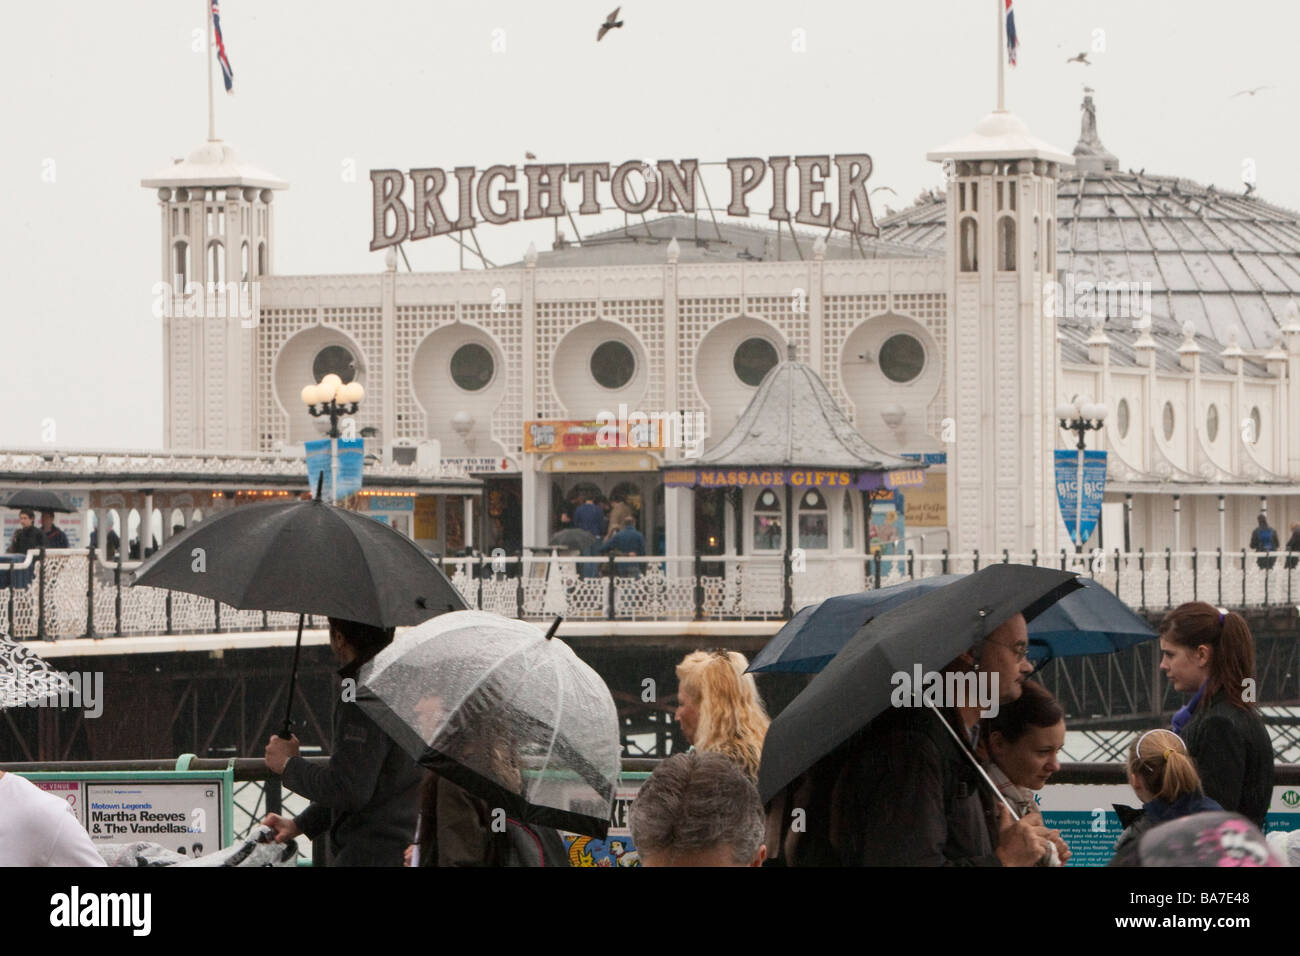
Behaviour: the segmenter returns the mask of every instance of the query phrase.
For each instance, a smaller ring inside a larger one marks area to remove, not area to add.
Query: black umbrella
[[[290,687],[291,708],[304,616],[309,613],[385,627],[414,625],[443,612],[467,609],[467,603],[439,568],[409,538],[370,517],[323,503],[318,497],[310,501],[269,502],[238,507],[202,521],[177,536],[138,569],[133,584],[187,592],[215,599],[241,610],[299,612],[298,636]],[[288,738],[288,713],[283,737]]]
[[[4,500],[3,507],[15,509],[30,509],[34,511],[48,511],[66,513],[71,513],[74,509],[68,506],[62,497],[50,491],[41,489],[23,489],[10,493]]]
[[[556,532],[550,539],[550,545],[562,548],[575,550],[584,555],[591,554],[590,550],[599,540],[596,536],[581,528],[568,528]]]
[[[764,803],[889,707],[895,673],[912,674],[918,663],[923,671],[938,671],[1014,615],[1022,612],[1028,621],[1082,584],[1073,573],[1013,564],[994,564],[947,586],[932,591],[876,617],[861,628],[830,663],[772,722],[765,739],[758,784]]]

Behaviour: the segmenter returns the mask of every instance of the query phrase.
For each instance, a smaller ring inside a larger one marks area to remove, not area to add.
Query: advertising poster
[[[1077,545],[1086,542],[1091,536],[1100,517],[1106,479],[1106,451],[1084,451],[1082,503],[1079,497],[1079,453],[1077,449],[1056,449],[1055,454],[1055,473],[1060,513],[1071,540]],[[1078,520],[1080,503],[1082,504],[1082,520]]]
[[[222,783],[216,779],[197,782],[170,781],[85,783],[85,813],[83,822],[94,844],[152,842],[182,854],[197,856],[221,847],[222,831]]]
[[[363,481],[364,439],[338,439],[338,496],[340,500],[361,490]]]
[[[871,499],[869,552],[873,554],[892,555],[904,553],[905,521],[905,504],[903,492],[882,492]],[[888,574],[889,565],[885,564],[885,570]]]
[[[329,438],[304,442],[309,488],[314,497],[316,493],[318,481],[322,481],[320,497],[322,501],[328,502],[332,500],[331,445]]]
[[[32,781],[35,786],[44,791],[64,799],[74,811],[79,821],[84,825],[85,811],[83,785],[82,781],[54,780],[38,780]]]
[[[610,828],[605,840],[583,835],[562,833],[568,848],[570,865],[574,867],[638,867],[642,865],[635,847],[632,842],[627,816],[628,810],[640,787],[642,780],[630,780],[625,777],[616,789]]]

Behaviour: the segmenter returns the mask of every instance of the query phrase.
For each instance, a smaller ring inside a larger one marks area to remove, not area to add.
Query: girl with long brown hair
[[[692,651],[676,668],[679,684],[676,718],[687,740],[696,750],[720,752],[732,758],[752,779],[756,781],[764,740],[770,721],[765,711],[753,677],[744,673],[748,665],[747,659],[736,651]]]
[[[1194,695],[1175,715],[1171,729],[1181,736],[1198,769],[1205,793],[1225,809],[1244,815],[1262,829],[1273,787],[1274,753],[1256,702],[1254,641],[1246,621],[1238,613],[1220,610],[1204,602],[1190,602],[1167,613],[1160,626],[1161,669],[1178,691]]]

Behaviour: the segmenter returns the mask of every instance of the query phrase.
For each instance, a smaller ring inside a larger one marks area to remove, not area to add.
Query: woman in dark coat
[[[1168,613],[1160,624],[1161,667],[1178,691],[1194,695],[1175,715],[1171,729],[1182,737],[1199,771],[1205,795],[1229,811],[1240,813],[1263,829],[1274,780],[1274,756],[1270,739],[1256,704],[1253,637],[1244,619],[1234,612],[1223,612],[1204,602],[1189,602]]]

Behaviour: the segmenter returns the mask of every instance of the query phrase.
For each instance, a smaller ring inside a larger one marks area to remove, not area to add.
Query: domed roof
[[[224,186],[243,186],[272,189],[286,189],[288,184],[262,169],[242,162],[233,146],[218,140],[210,140],[193,150],[186,159],[178,161],[141,181],[141,185],[147,188],[189,186],[217,187]]]
[[[1257,198],[1252,188],[1229,192],[1178,177],[1106,168],[1118,164],[1099,142],[1090,100],[1085,101],[1084,131],[1075,150],[1077,168],[1061,172],[1057,200],[1057,266],[1059,282],[1150,282],[1153,338],[1175,350],[1183,340],[1182,325],[1190,320],[1210,360],[1235,337],[1244,350],[1267,350],[1275,344],[1294,296],[1300,292],[1300,214]],[[943,193],[923,194],[912,207],[879,221],[880,239],[945,249],[946,203]],[[1130,332],[1126,338],[1136,338],[1128,319],[1106,321],[1106,334]],[[1058,319],[1065,339],[1067,331],[1083,324],[1079,319]]]

